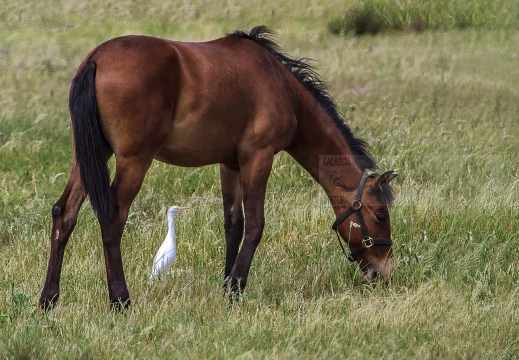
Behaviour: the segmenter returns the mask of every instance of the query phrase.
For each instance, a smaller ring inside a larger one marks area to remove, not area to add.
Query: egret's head
[[[189,207],[174,206],[170,206],[168,209],[167,214],[168,216],[172,215],[171,216],[177,213],[185,211],[189,209]]]

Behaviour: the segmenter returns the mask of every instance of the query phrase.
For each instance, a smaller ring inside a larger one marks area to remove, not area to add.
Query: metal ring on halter
[[[351,208],[355,211],[359,211],[361,209],[362,205],[360,200],[357,199],[355,200],[351,203]]]

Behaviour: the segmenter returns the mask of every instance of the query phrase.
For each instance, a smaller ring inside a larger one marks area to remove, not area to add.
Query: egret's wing
[[[175,260],[176,256],[176,249],[174,245],[171,249],[159,249],[154,259],[153,264],[152,273],[150,277],[150,280],[156,277],[157,275],[166,271],[170,268]]]

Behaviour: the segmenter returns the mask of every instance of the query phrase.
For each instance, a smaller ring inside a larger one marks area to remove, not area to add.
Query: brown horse
[[[53,223],[50,256],[45,284],[39,301],[41,308],[48,309],[58,300],[60,275],[65,247],[76,222],[79,209],[88,194],[101,227],[110,303],[116,308],[129,306],[130,301],[124,275],[120,249],[121,238],[131,204],[140,189],[146,173],[154,159],[180,166],[195,167],[220,163],[226,243],[224,286],[226,293],[236,294],[244,289],[253,257],[263,233],[265,190],[275,154],[284,150],[297,160],[324,189],[331,201],[337,217],[334,227],[353,251],[349,259],[358,262],[367,281],[377,277],[386,278],[392,271],[389,208],[393,196],[389,183],[395,175],[390,171],[380,175],[365,175],[365,170],[376,168],[365,142],[354,136],[341,117],[338,108],[315,71],[304,61],[291,59],[280,51],[267,28],[258,26],[249,32],[237,31],[217,40],[201,43],[184,43],[143,36],[125,36],[110,40],[96,47],[81,64],[72,82],[69,101],[73,130],[73,158],[70,177],[62,195],[52,208]],[[106,161],[115,154],[116,170],[111,184]]]

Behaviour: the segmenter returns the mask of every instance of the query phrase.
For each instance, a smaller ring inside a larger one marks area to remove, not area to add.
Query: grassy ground
[[[235,2],[89,1],[54,1],[2,2],[0,12],[0,354],[4,358],[365,358],[445,358],[510,359],[519,357],[519,306],[517,285],[519,280],[519,206],[518,157],[519,118],[518,83],[519,34],[515,28],[467,28],[462,30],[389,33],[371,37],[343,37],[329,34],[327,24],[352,4],[338,1],[280,1],[276,5],[260,0],[241,5]],[[186,170],[155,162],[132,209],[123,240],[123,260],[134,306],[124,315],[110,314],[99,230],[91,209],[84,205],[65,256],[59,305],[46,317],[35,307],[44,281],[51,224],[50,209],[66,184],[71,154],[67,96],[70,79],[82,58],[94,45],[120,34],[137,33],[193,41],[215,38],[239,28],[247,29],[263,23],[279,30],[278,41],[289,54],[313,58],[356,134],[368,140],[382,169],[397,169],[399,176],[394,184],[397,200],[392,212],[396,268],[388,286],[363,285],[359,269],[345,264],[329,227],[335,217],[318,185],[286,154],[278,155],[267,193],[265,234],[253,264],[246,297],[241,307],[229,308],[220,291],[224,258],[223,222],[217,166]],[[147,284],[152,258],[166,233],[165,210],[171,204],[191,206],[190,212],[177,217],[178,258],[172,271],[152,285]]]

